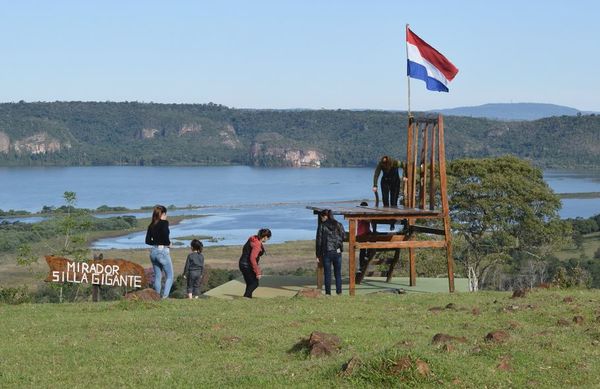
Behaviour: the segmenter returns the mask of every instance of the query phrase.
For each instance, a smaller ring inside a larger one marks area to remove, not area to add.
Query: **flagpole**
[[[410,121],[411,116],[410,95],[410,78],[408,74],[408,45],[407,43],[409,24],[406,24],[405,35],[406,56],[407,74],[407,81],[408,89],[407,87],[408,95],[408,109],[407,113]]]

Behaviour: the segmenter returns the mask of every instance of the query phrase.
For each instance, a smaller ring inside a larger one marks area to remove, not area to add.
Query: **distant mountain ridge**
[[[552,104],[538,103],[490,103],[477,106],[471,106],[434,110],[429,112],[438,112],[448,116],[462,116],[478,118],[484,118],[500,120],[534,120],[556,116],[575,116],[579,114],[592,114],[596,112],[583,112],[577,109],[570,107]]]
[[[75,102],[29,103],[0,103],[0,166],[157,165],[219,165],[234,164],[264,166],[374,166],[382,155],[389,155],[405,159],[407,113],[398,111],[310,110],[297,111],[236,109],[216,104],[163,104],[128,102]],[[537,166],[561,168],[585,167],[600,168],[600,115],[566,116],[562,115],[531,121],[503,121],[462,116],[446,116],[444,121],[446,137],[446,154],[448,159],[493,157],[510,154],[533,161]],[[418,118],[424,114],[415,112]]]

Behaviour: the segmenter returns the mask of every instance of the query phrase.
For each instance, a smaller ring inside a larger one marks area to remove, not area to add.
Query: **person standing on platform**
[[[168,297],[173,283],[173,267],[170,255],[170,247],[171,243],[169,237],[170,232],[169,228],[169,224],[167,220],[167,208],[161,205],[156,205],[153,211],[151,224],[148,226],[145,243],[152,246],[150,254],[150,259],[153,267],[154,275],[154,288],[156,292],[160,294],[163,299]],[[162,274],[163,270],[165,274],[165,281],[164,288],[161,294]]]
[[[400,190],[400,185],[401,181],[398,169],[404,169],[404,163],[387,156],[383,156],[376,167],[373,178],[373,193],[378,191],[377,183],[381,173],[382,175],[380,182],[382,200],[384,207],[397,207]]]
[[[239,268],[244,278],[246,286],[244,297],[251,298],[254,291],[259,285],[259,281],[262,276],[261,270],[259,266],[260,257],[266,253],[263,245],[272,235],[271,231],[265,227],[264,229],[260,229],[256,235],[251,236],[243,247],[241,256],[239,260]]]
[[[342,224],[335,220],[331,211],[326,209],[319,212],[320,222],[317,229],[316,238],[316,254],[317,260],[323,262],[324,272],[324,277],[325,291],[326,295],[331,295],[331,268],[333,264],[336,287],[336,294],[341,296],[342,290],[342,284],[341,269],[343,245],[343,241],[345,232]]]

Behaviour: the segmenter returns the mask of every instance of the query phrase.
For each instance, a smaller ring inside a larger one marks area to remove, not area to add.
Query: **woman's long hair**
[[[391,169],[392,165],[392,161],[390,157],[386,155],[381,158],[380,163],[382,167],[383,170],[387,172],[388,171]]]
[[[324,209],[319,212],[320,216],[327,216],[328,219],[334,221],[336,221],[336,219],[335,219],[331,209]]]
[[[153,210],[152,219],[150,226],[154,226],[155,225],[159,222],[162,215],[167,213],[167,210],[165,206],[160,205],[156,205]]]
[[[338,230],[341,234],[342,232],[342,226],[334,217],[333,213],[331,209],[324,209],[319,212],[320,217],[321,216],[327,216],[328,220],[330,220],[335,226],[336,230]]]

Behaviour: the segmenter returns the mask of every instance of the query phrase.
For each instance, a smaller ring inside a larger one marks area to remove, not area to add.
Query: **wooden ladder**
[[[395,267],[399,261],[400,257],[400,249],[388,250],[379,250],[371,249],[367,251],[365,263],[360,264],[360,268],[355,277],[356,283],[360,284],[365,277],[380,276],[385,276],[388,283],[391,281]],[[385,252],[387,251],[394,251],[394,255],[392,259],[386,258],[380,258],[374,261],[376,252]],[[388,270],[379,272],[373,270],[369,270],[369,266],[372,265],[380,266],[384,264],[388,264]]]

